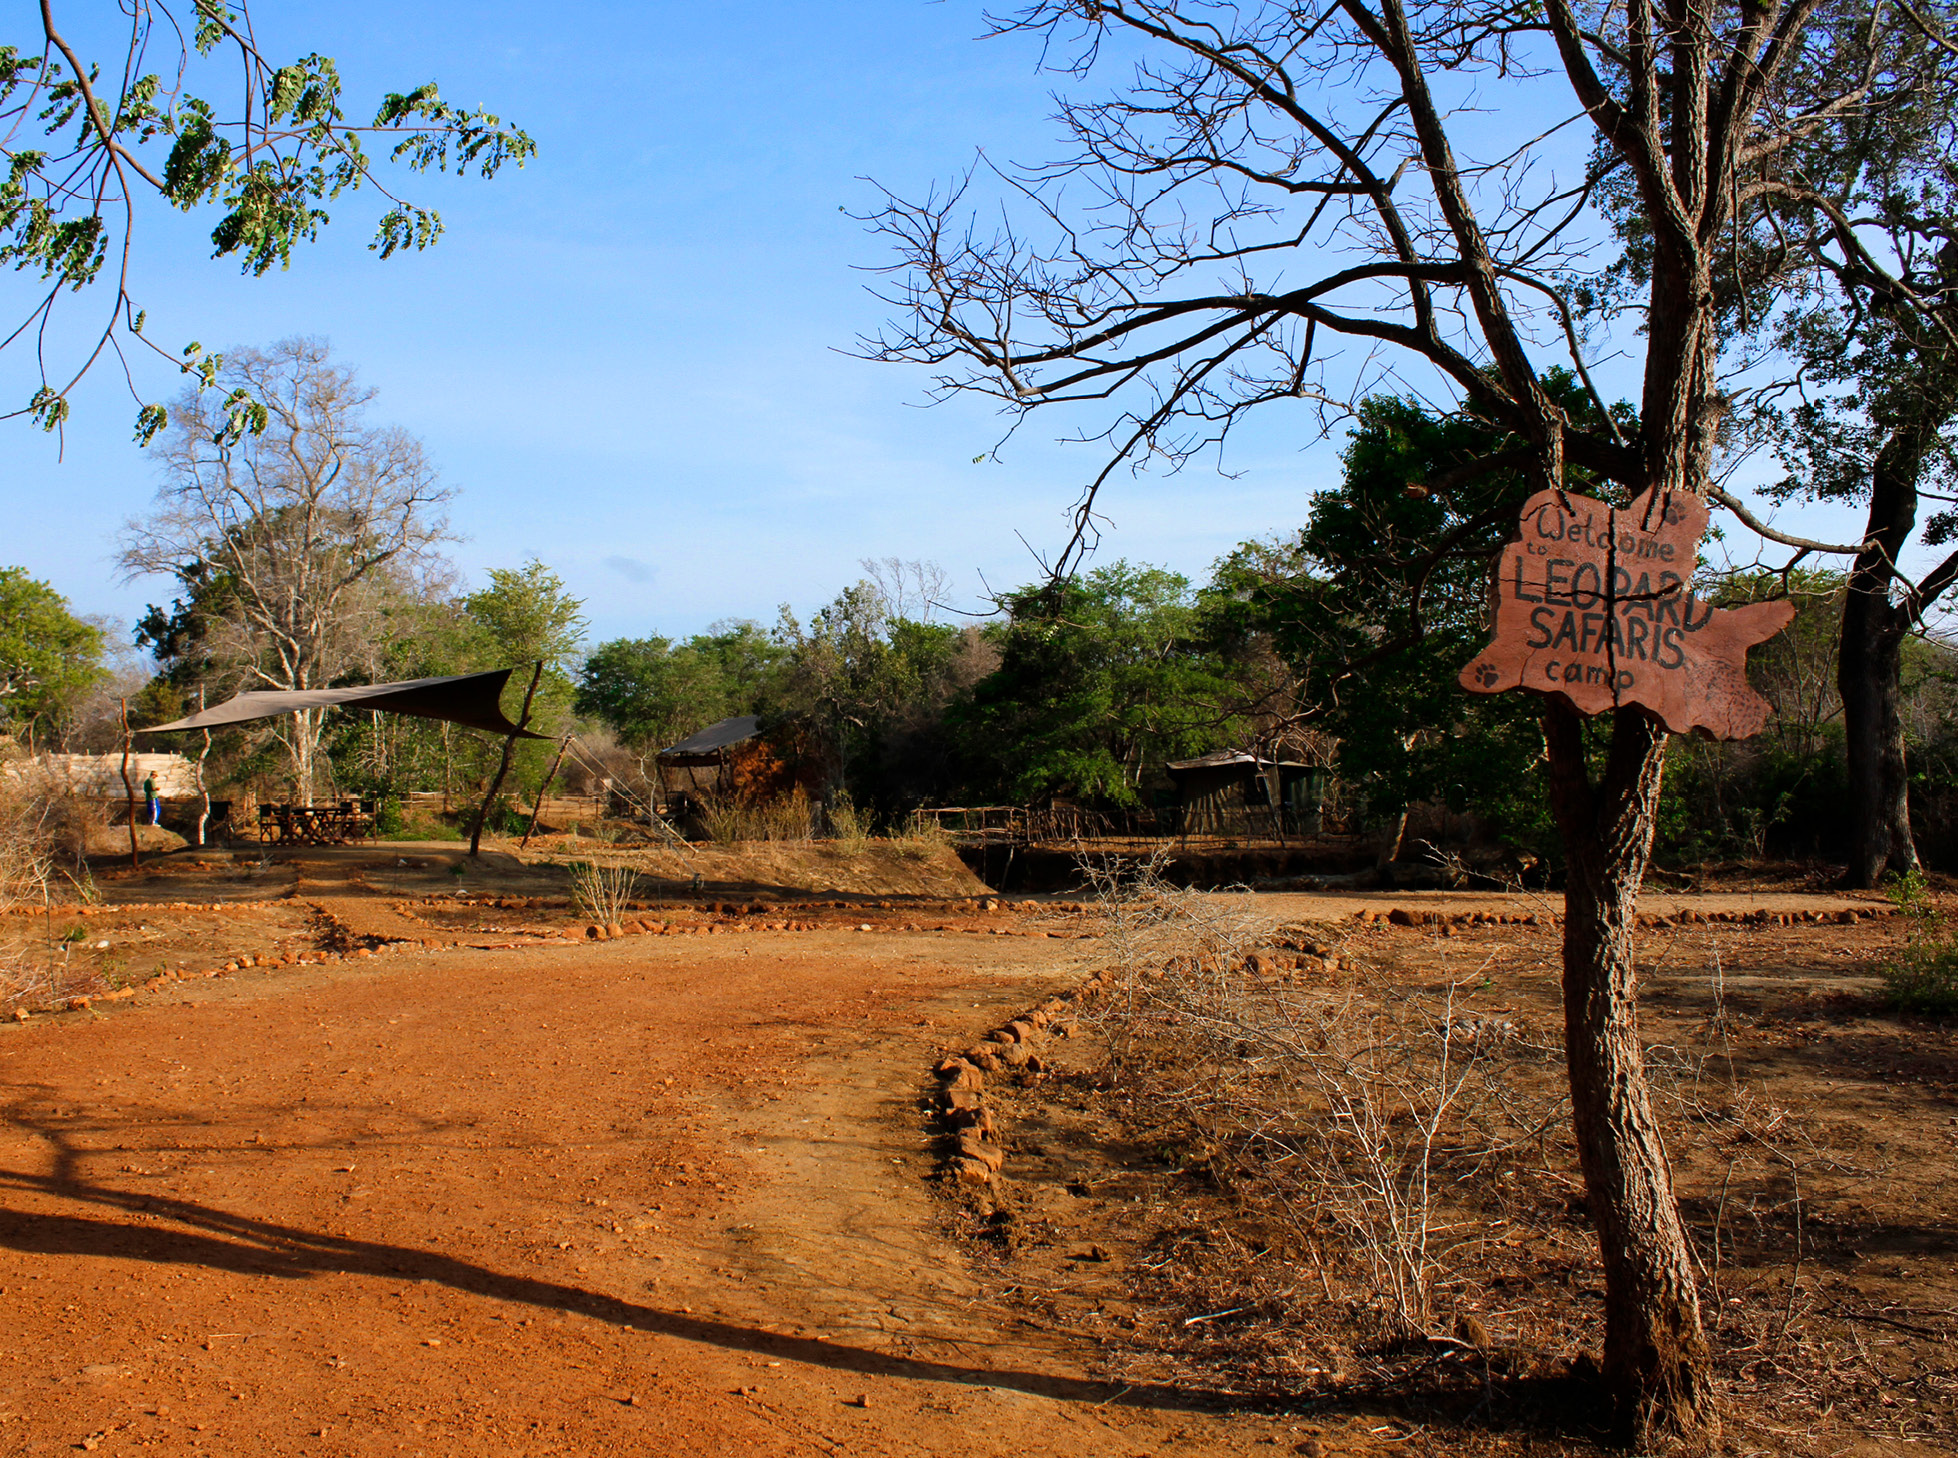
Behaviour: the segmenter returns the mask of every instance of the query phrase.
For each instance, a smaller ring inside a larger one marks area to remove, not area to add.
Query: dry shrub
[[[922,860],[931,859],[953,845],[953,839],[935,818],[915,812],[892,839],[900,854],[909,859]]]
[[[836,849],[853,856],[862,853],[868,843],[870,822],[867,814],[858,810],[848,793],[839,791],[827,806],[826,813],[831,839]]]
[[[804,791],[798,787],[789,793],[766,802],[761,807],[764,835],[766,839],[788,843],[807,843],[814,839],[816,818],[814,808]]]
[[[61,802],[12,777],[0,777],[0,1004],[11,1005],[52,986],[54,961],[44,927],[37,925],[25,914],[50,904],[57,875],[57,861],[63,853]]]
[[[608,926],[620,922],[634,897],[638,875],[632,867],[623,865],[606,865],[582,861],[569,864],[574,906],[582,917]]]
[[[716,843],[728,844],[763,838],[762,819],[758,808],[741,799],[702,796],[699,802],[699,817],[709,839]]]
[[[701,797],[700,817],[710,839],[717,843],[728,844],[744,841],[772,841],[803,844],[814,838],[815,809],[801,789],[797,788],[788,794],[764,801],[754,801],[738,796]]]
[[[1326,1292],[1372,1312],[1386,1336],[1405,1339],[1432,1334],[1436,1292],[1460,1258],[1484,1239],[1482,1212],[1457,1196],[1455,1184],[1505,1153],[1540,1138],[1553,1113],[1523,1097],[1504,1075],[1518,1035],[1505,1021],[1464,1015],[1452,988],[1433,996],[1372,997],[1318,974],[1299,981],[1252,971],[1246,954],[1271,940],[1273,928],[1252,910],[1252,897],[1205,895],[1162,883],[1159,856],[1148,862],[1083,864],[1099,903],[1119,976],[1103,1013],[1113,1060],[1137,1088],[1139,1102],[1179,1124],[1218,1178],[1265,1197],[1310,1253]]]

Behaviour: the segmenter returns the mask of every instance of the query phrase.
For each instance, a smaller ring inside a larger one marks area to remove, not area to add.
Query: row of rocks
[[[794,920],[726,923],[688,923],[635,920],[608,924],[589,923],[580,930],[574,927],[563,932],[567,938],[595,942],[636,935],[694,935],[764,931],[775,932],[807,932],[853,930],[860,933],[880,931],[905,933],[962,931],[968,934],[1063,939],[1090,939],[1093,933],[1011,928],[959,928],[947,925],[927,925],[915,923],[876,925],[869,923],[845,924]]]
[[[1775,912],[1764,909],[1707,912],[1690,909],[1668,914],[1640,913],[1634,920],[1639,927],[1664,928],[1701,924],[1792,925],[1823,924],[1851,925],[1860,920],[1896,915],[1894,907],[1872,905],[1853,908],[1789,912]],[[1385,911],[1367,909],[1354,913],[1354,919],[1364,924],[1379,924],[1440,930],[1445,934],[1458,927],[1513,925],[1555,927],[1563,919],[1553,912],[1501,913],[1476,911],[1449,913],[1398,907]]]
[[[681,910],[728,916],[760,916],[821,910],[880,911],[900,910],[920,903],[908,901],[902,904],[889,900],[814,899],[789,902],[763,899],[742,901],[635,901],[624,903],[622,909],[637,912]],[[570,909],[576,904],[572,898],[540,896],[477,896],[465,890],[423,896],[416,905],[452,906],[460,899],[476,906],[503,909]],[[1001,909],[1034,912],[1042,911],[1076,913],[1085,909],[1078,903],[1044,903],[1030,900],[1016,901],[993,897],[943,899],[932,903],[950,910],[990,913]]]
[[[82,918],[118,915],[137,915],[165,911],[188,912],[214,912],[240,909],[237,903],[204,903],[181,901],[177,902],[147,902],[126,904],[58,904],[46,907],[31,905],[17,905],[0,912],[0,916]]]
[[[85,1011],[96,1003],[115,1002],[134,998],[136,989],[132,987],[124,987],[103,992],[70,996],[61,1000],[58,1004],[15,1008],[11,1014],[12,1020],[18,1023],[25,1023],[33,1016]]]
[[[1078,1002],[1099,992],[1104,985],[1103,974],[1094,974],[1071,993],[1052,997],[987,1033],[982,1040],[962,1053],[943,1058],[934,1068],[936,1085],[931,1099],[941,1128],[941,1176],[964,1186],[988,1186],[1003,1167],[1005,1154],[1001,1133],[985,1100],[986,1078],[995,1074],[1038,1074],[1048,1066],[1039,1051],[1049,1037],[1072,1037],[1077,1028],[1072,1015]]]

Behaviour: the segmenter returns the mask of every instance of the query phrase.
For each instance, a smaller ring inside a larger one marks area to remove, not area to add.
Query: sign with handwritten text
[[[1472,692],[1493,693],[1515,688],[1562,695],[1586,715],[1634,703],[1650,710],[1676,733],[1697,731],[1716,739],[1750,738],[1764,727],[1771,706],[1746,682],[1746,650],[1780,631],[1794,618],[1794,605],[1784,599],[1722,609],[1693,594],[1692,576],[1710,512],[1702,499],[1687,492],[1648,492],[1624,509],[1582,496],[1545,489],[1524,503],[1519,539],[1505,546],[1493,582],[1494,631],[1492,642],[1463,671],[1459,681]]]

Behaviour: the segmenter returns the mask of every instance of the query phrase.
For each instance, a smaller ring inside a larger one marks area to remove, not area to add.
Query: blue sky
[[[848,216],[875,203],[868,176],[910,195],[962,170],[980,146],[1002,161],[1052,155],[1051,87],[1025,39],[983,41],[977,4],[890,0],[842,5],[373,4],[304,7],[261,0],[253,15],[268,53],[324,52],[338,59],[357,113],[381,92],[435,79],[452,101],[490,106],[534,134],[539,157],[493,182],[401,178],[404,191],[443,210],[449,233],[433,250],[380,262],[366,250],[378,199],[342,198],[333,225],[284,272],[252,280],[206,255],[214,215],[145,214],[135,288],[159,343],[263,343],[294,333],[321,334],[380,391],[375,415],[416,431],[456,488],[454,558],[469,580],[537,555],[585,600],[593,637],[692,632],[729,615],[771,620],[781,601],[806,614],[859,575],[859,558],[895,556],[940,562],[964,602],[1035,575],[1027,545],[1052,552],[1066,537],[1065,512],[1100,461],[1093,447],[1055,445],[1065,422],[1034,418],[996,460],[974,465],[1004,426],[983,400],[924,408],[924,374],[838,353],[885,319],[861,269],[887,261],[882,245]],[[106,368],[81,390],[64,450],[18,421],[0,425],[0,478],[10,510],[0,559],[51,581],[81,610],[128,621],[168,592],[164,581],[117,582],[111,562],[117,528],[153,494],[151,463],[128,442],[133,402]],[[1197,578],[1236,541],[1296,526],[1337,465],[1304,406],[1270,406],[1229,453],[1230,477],[1204,462],[1174,477],[1117,478],[1103,500],[1114,527],[1102,555],[1166,564]],[[147,399],[174,393],[168,371],[147,366],[139,381]],[[8,399],[22,394],[15,361],[0,370]]]
[[[863,556],[936,559],[965,596],[1030,579],[1036,567],[1015,533],[1050,551],[1065,538],[1064,512],[1097,462],[1090,448],[1053,445],[1059,422],[1033,424],[994,463],[974,464],[1003,428],[983,401],[925,408],[923,374],[838,353],[885,318],[860,269],[886,261],[882,246],[849,217],[875,200],[866,175],[905,191],[957,173],[982,145],[999,158],[1038,158],[1051,148],[1049,88],[1025,42],[981,41],[977,6],[894,0],[847,5],[349,5],[300,7],[264,0],[253,9],[262,44],[275,55],[315,48],[337,58],[359,110],[380,92],[435,78],[452,101],[490,106],[537,137],[539,157],[491,183],[403,178],[407,193],[441,207],[449,233],[428,252],[379,262],[366,249],[377,201],[342,198],[333,225],[284,272],[252,280],[207,254],[212,215],[145,215],[135,290],[158,342],[260,343],[293,333],[320,333],[380,391],[376,415],[416,431],[456,488],[454,559],[472,579],[535,553],[585,599],[594,637],[691,632],[727,615],[772,619],[780,601],[807,613],[857,577]],[[61,461],[54,443],[16,421],[0,427],[10,526],[0,557],[51,581],[81,610],[131,620],[167,583],[118,584],[111,564],[116,530],[155,490],[150,462],[128,442],[133,403],[107,369],[81,391]],[[1301,413],[1290,435],[1274,420],[1233,481],[1208,470],[1118,488],[1105,555],[1167,563],[1198,577],[1238,539],[1296,524],[1330,464]],[[147,366],[140,382],[151,399],[175,392],[169,371]]]

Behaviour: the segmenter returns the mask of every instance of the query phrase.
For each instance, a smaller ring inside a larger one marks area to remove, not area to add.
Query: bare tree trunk
[[[1907,764],[1900,708],[1902,646],[1909,627],[1905,611],[1891,604],[1858,575],[1853,576],[1843,609],[1837,675],[1843,706],[1850,813],[1847,882],[1855,888],[1875,887],[1886,872],[1907,873],[1919,866],[1909,821]]]
[[[1409,807],[1403,805],[1390,831],[1385,834],[1376,861],[1376,867],[1384,867],[1399,859],[1404,840],[1410,812]]]
[[[498,768],[477,813],[471,837],[469,853],[471,858],[477,858],[487,814],[509,769],[517,737],[515,731],[505,739]],[[525,695],[516,728],[520,731],[528,726],[533,699],[541,676],[542,660],[538,660]]]
[[[314,751],[316,739],[312,718],[317,711],[295,710],[292,715],[291,737],[288,744],[289,756],[294,783],[293,792],[295,803],[309,808],[313,803]]]
[[[195,825],[194,844],[201,848],[206,844],[206,834],[211,805],[211,800],[205,774],[206,761],[211,750],[212,742],[211,732],[207,729],[202,732],[202,748],[196,760],[196,782],[199,798],[199,810]],[[206,696],[204,687],[200,685],[198,696],[198,712],[204,712]]]
[[[1853,562],[1845,595],[1838,646],[1837,679],[1843,705],[1850,808],[1849,885],[1864,888],[1875,886],[1886,872],[1908,873],[1919,865],[1909,822],[1907,770],[1900,709],[1902,647],[1922,608],[1909,593],[1894,601],[1904,583],[1896,567],[1915,526],[1919,500],[1918,483],[1935,431],[1936,415],[1903,423],[1889,433],[1874,458],[1863,548]]]
[[[125,788],[128,817],[131,864],[132,868],[140,865],[139,843],[137,825],[137,805],[135,788],[129,772],[129,762],[131,754],[132,736],[128,722],[127,701],[125,697],[119,701],[123,742],[120,766],[121,778]]]
[[[567,734],[561,741],[558,751],[546,775],[540,784],[528,826],[520,842],[520,850],[527,846],[528,840],[535,831],[541,810],[542,802],[565,756],[571,736]]]
[[[1604,778],[1594,786],[1588,776],[1580,716],[1564,699],[1546,698],[1543,721],[1551,778],[1551,796],[1568,859],[1563,962],[1566,1049],[1576,1142],[1604,1270],[1606,1331],[1603,1372],[1620,1424],[1638,1441],[1671,1433],[1703,1436],[1717,1431],[1710,1380],[1710,1352],[1701,1324],[1695,1277],[1661,1136],[1649,1099],[1637,1022],[1632,938],[1637,899],[1649,856],[1662,776],[1666,731],[1640,709],[1617,709]]]

